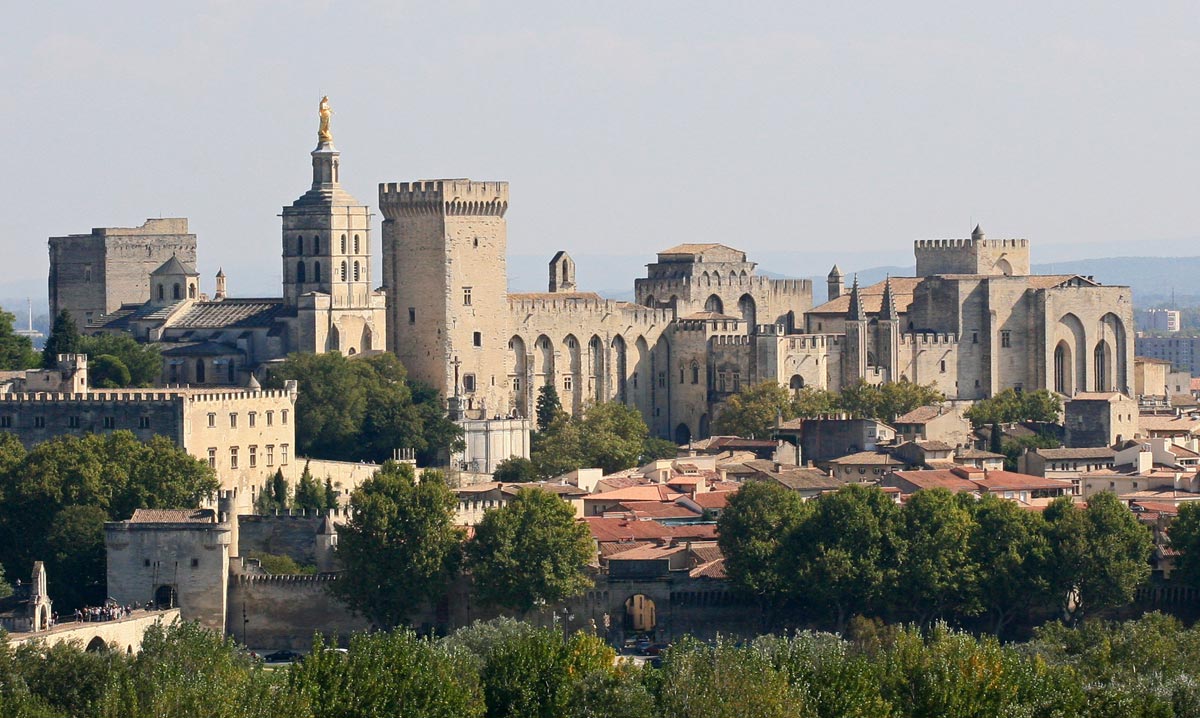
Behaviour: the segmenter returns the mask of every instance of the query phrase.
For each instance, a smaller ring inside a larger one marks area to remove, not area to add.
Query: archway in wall
[[[154,601],[156,606],[159,610],[173,608],[177,606],[177,596],[174,586],[165,584],[159,586],[156,590],[154,596]]]
[[[360,345],[363,352],[367,352],[372,350],[373,335],[370,326],[364,326],[364,327],[360,341]]]
[[[756,309],[756,304],[753,298],[748,294],[743,294],[738,301],[738,306],[739,314],[746,323],[748,333],[752,334],[756,333],[757,322]]]
[[[710,426],[709,415],[706,413],[700,417],[698,429],[699,429],[699,438],[704,439],[710,437]]]
[[[648,398],[650,394],[650,388],[654,380],[651,362],[651,355],[648,343],[644,336],[639,335],[633,344],[635,349],[633,371],[631,377],[634,401],[638,409],[647,417],[651,414],[652,408],[649,404]]]
[[[1125,391],[1129,385],[1128,370],[1126,359],[1128,350],[1127,345],[1127,338],[1124,323],[1116,314],[1110,312],[1101,317],[1101,327],[1100,338],[1108,342],[1111,353],[1110,373],[1107,377],[1110,391]]]
[[[189,299],[196,299],[196,289],[195,285],[189,285],[188,291],[188,295]]]
[[[601,339],[594,334],[589,341],[588,348],[588,363],[589,375],[588,379],[591,398],[598,402],[606,401],[605,378],[605,368],[604,345]]]
[[[621,335],[616,335],[611,343],[614,371],[616,398],[620,403],[628,403],[627,381],[627,350],[625,341]]]
[[[686,423],[681,423],[676,427],[674,435],[675,443],[680,446],[690,443],[692,436],[690,429]]]
[[[85,650],[90,653],[95,653],[106,652],[109,650],[109,646],[100,636],[96,636],[88,643]]]
[[[352,347],[348,349],[347,354],[349,356],[353,356],[357,353],[355,348]]]
[[[797,374],[792,376],[789,381],[789,388],[794,392],[799,392],[804,386],[804,380],[802,376]]]
[[[569,334],[562,340],[567,353],[567,367],[559,389],[563,396],[563,406],[573,415],[577,415],[581,412],[583,392],[581,386],[582,380],[582,352],[579,340],[572,334]]]
[[[333,325],[330,329],[328,338],[327,349],[329,351],[336,351],[340,350],[340,334],[336,325]]]
[[[1088,351],[1085,332],[1081,321],[1074,313],[1066,313],[1060,319],[1055,329],[1056,347],[1061,343],[1064,347],[1064,386],[1071,390],[1063,394],[1071,395],[1078,391],[1085,391],[1088,385],[1087,374]]]
[[[1073,396],[1075,387],[1075,378],[1073,352],[1070,343],[1061,339],[1055,348],[1053,360],[1054,370],[1054,389],[1061,394],[1068,396]]]
[[[994,264],[994,269],[1004,276],[1013,276],[1013,269],[1009,261],[1005,258],[1001,258]]]
[[[173,293],[172,291],[173,299],[177,300],[182,298],[181,293],[180,285],[176,282],[173,286]]]
[[[1112,390],[1112,373],[1113,367],[1112,346],[1105,340],[1101,340],[1097,344],[1093,353],[1093,365],[1094,391],[1105,392]]]
[[[306,283],[306,269],[304,261],[298,261],[296,267],[296,283]]]
[[[545,335],[540,335],[535,341],[535,361],[536,379],[538,387],[554,383],[554,349],[551,340]]]
[[[705,311],[720,314],[724,313],[723,303],[719,296],[714,294],[709,296],[705,303]]]
[[[528,374],[528,359],[526,355],[526,346],[524,340],[519,335],[514,335],[509,341],[508,346],[511,356],[512,373],[508,376],[515,408],[523,416],[529,416],[526,393],[529,388],[525,386],[526,378]]]
[[[652,633],[656,626],[656,607],[654,601],[644,594],[635,594],[625,601],[625,626],[627,631],[638,633]]]
[[[653,308],[655,307],[655,299],[653,295],[648,295],[645,300],[644,303],[646,307]]]
[[[794,311],[788,311],[785,317],[785,325],[786,333],[789,335],[797,333],[796,328],[796,316]]]

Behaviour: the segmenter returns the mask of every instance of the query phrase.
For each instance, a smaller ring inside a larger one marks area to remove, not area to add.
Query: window
[[[249,468],[256,468],[257,464],[257,446],[248,446],[248,450]]]
[[[473,345],[477,347],[482,347],[482,336],[481,332],[477,331],[473,333]]]
[[[320,236],[313,236],[313,254],[318,256],[321,252],[320,245]]]
[[[1008,330],[1001,330],[1001,345],[1003,348],[1007,348],[1011,346],[1011,332]]]
[[[286,465],[288,462],[288,454],[289,444],[282,444],[280,447],[281,456],[280,463]]]
[[[106,429],[114,429],[116,424],[115,417],[111,416],[107,416],[103,418],[103,427]]]
[[[267,427],[273,425],[273,420],[274,412],[269,410],[265,412],[266,422]]]
[[[665,388],[666,384],[666,376],[665,372],[660,371],[658,375],[658,384],[659,388]]]
[[[249,426],[252,428],[256,426],[256,412],[249,412],[248,416]]]
[[[978,342],[978,332],[973,330],[972,335],[972,344],[977,344]]]
[[[463,306],[472,306],[472,287],[463,287]]]
[[[464,374],[462,380],[463,388],[466,393],[473,393],[476,389],[476,378],[474,374]]]
[[[181,298],[180,284],[176,283],[173,286],[173,299],[177,300]]]
[[[147,557],[147,559],[143,559],[143,566],[145,567],[149,567],[150,565],[150,561]]]
[[[353,281],[360,281],[360,265],[358,261],[353,262]]]
[[[266,445],[266,465],[269,467],[274,465],[274,445]]]
[[[685,382],[685,369],[681,366],[679,370],[679,383],[682,384]]]
[[[281,423],[285,425],[288,423],[288,410],[281,410]]]
[[[694,385],[699,383],[699,368],[697,363],[693,363],[691,369],[692,376],[691,377],[691,383]]]
[[[215,469],[216,467],[216,458],[217,448],[208,448],[207,453],[207,458],[209,467]]]
[[[521,382],[520,377],[513,377],[513,389],[514,393],[519,393],[521,390]]]
[[[320,262],[314,262],[313,269],[313,274],[314,276],[313,281],[318,283],[322,281],[321,278],[321,266]]]
[[[347,281],[348,277],[347,268],[347,262],[343,260],[340,266],[340,277],[341,281]]]
[[[78,428],[80,425],[80,420],[78,416],[70,416],[68,422],[69,420],[69,428]]]
[[[353,250],[355,254],[360,254],[360,236],[356,234],[354,237]]]
[[[347,235],[343,234],[340,239],[340,247],[343,254],[347,252]]]
[[[296,255],[303,255],[303,239],[301,236],[297,236],[296,241]]]
[[[199,559],[197,558],[192,558],[190,562],[191,567],[196,569],[199,565]]]
[[[238,447],[230,447],[230,469],[238,469],[238,454],[239,450]]]
[[[150,417],[144,416],[139,417],[139,429],[146,429],[150,428]]]
[[[946,361],[941,359],[940,364],[940,372],[945,374],[946,370]]]
[[[564,377],[564,390],[571,391],[573,387],[573,376],[567,373]]]
[[[296,281],[299,283],[306,283],[306,274],[305,265],[303,261],[297,262],[296,273]]]
[[[230,428],[237,428],[237,413],[230,413],[229,417],[230,419]]]
[[[11,428],[12,424],[12,416],[4,416],[0,418],[0,428]]]
[[[414,324],[416,316],[415,308],[411,307],[408,310],[408,318],[409,324]]]
[[[208,416],[208,427],[212,428],[215,427],[216,413],[208,413],[207,418]]]

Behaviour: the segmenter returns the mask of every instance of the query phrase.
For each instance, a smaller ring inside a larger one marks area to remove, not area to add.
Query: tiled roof
[[[901,471],[893,472],[893,475],[920,489],[944,488],[954,492],[975,492],[980,488],[970,481],[957,474],[952,470],[919,470],[917,471]],[[890,478],[885,476],[884,483],[890,483]]]
[[[128,522],[133,523],[215,523],[216,519],[215,511],[211,509],[146,509],[140,508],[135,510]]]
[[[201,328],[256,327],[266,327],[272,325],[277,318],[286,314],[288,310],[281,299],[227,299],[222,301],[195,302],[175,321],[171,323],[170,329]]]
[[[1138,416],[1138,422],[1139,430],[1143,432],[1151,431],[1164,432],[1178,432],[1182,433],[1195,432],[1200,432],[1200,419],[1187,417],[1165,416]]]
[[[890,277],[891,290],[897,310],[904,313],[913,299],[913,292],[922,279],[913,277]],[[868,314],[877,314],[881,311],[883,295],[886,281],[882,281],[865,287],[860,286],[858,293],[864,309]],[[850,295],[848,292],[813,309],[808,313],[845,315],[850,309]]]
[[[918,407],[911,411],[896,418],[893,424],[910,424],[925,423],[946,413],[944,407],[936,405]]]
[[[673,536],[672,529],[654,521],[640,521],[621,518],[593,517],[587,517],[582,519],[591,531],[593,538],[599,542],[612,541],[623,541],[664,540]]]
[[[702,311],[690,314],[685,316],[679,317],[680,320],[701,321],[732,320],[741,320],[741,318],[716,312]]]
[[[244,351],[233,345],[207,341],[198,342],[179,342],[165,343],[161,346],[170,348],[164,348],[161,353],[166,357],[189,356],[213,356],[244,355]]]
[[[656,253],[661,256],[666,255],[694,255],[701,254],[711,249],[720,248],[736,252],[740,251],[718,243],[684,243]]]
[[[990,491],[1050,489],[1060,489],[1069,490],[1072,485],[1070,481],[1043,478],[1014,472],[995,470],[989,472],[983,477],[972,477],[971,481]]]
[[[1071,488],[1071,482],[1044,478],[1013,472],[995,470],[986,472],[982,470],[974,471],[964,471],[960,469],[944,470],[904,471],[894,472],[895,476],[920,489],[945,488],[954,492],[975,492],[982,489],[991,492],[1013,490],[1062,489],[1066,490]]]
[[[952,451],[955,447],[946,442],[938,440],[918,440],[912,443],[914,443],[922,449],[926,451]]]
[[[725,567],[725,559],[721,558],[698,566],[690,570],[689,575],[690,578],[706,578],[722,580],[727,578]]]
[[[599,493],[595,493],[584,496],[584,500],[600,500],[620,502],[629,501],[672,501],[683,494],[673,491],[664,485],[654,484],[640,486],[632,486]]]
[[[1098,459],[1112,459],[1116,453],[1111,447],[1089,447],[1087,448],[1060,448],[1056,449],[1040,448],[1032,449],[1039,455],[1046,459],[1053,460]]]
[[[971,448],[965,448],[959,450],[956,454],[956,458],[969,459],[1002,459],[1006,458],[1004,454],[1000,454],[988,451]]]
[[[127,304],[109,314],[102,315],[86,326],[90,329],[101,329],[126,331],[133,321],[160,321],[169,317],[173,311],[188,300],[181,300],[166,305],[138,304]]]
[[[199,276],[194,268],[181,262],[174,253],[168,260],[150,273],[151,276],[175,275]]]
[[[509,293],[508,297],[510,301],[533,301],[548,300],[571,301],[601,301],[602,297],[598,294],[594,292],[531,292],[529,293]]]
[[[699,563],[706,563],[724,558],[719,546],[715,544],[695,544],[690,547],[692,555],[697,559]]]
[[[711,540],[716,538],[717,534],[717,525],[714,523],[699,523],[697,524],[684,524],[667,527],[670,529],[672,537],[676,540]]]
[[[729,497],[734,492],[704,492],[696,495],[693,500],[696,504],[705,509],[724,509],[728,504]]]
[[[608,562],[634,560],[653,560],[666,559],[673,555],[688,550],[683,546],[643,545],[621,552],[608,555]]]
[[[611,555],[627,551],[633,548],[639,548],[647,546],[657,545],[657,542],[649,541],[604,541],[598,543],[600,556],[605,558]]]
[[[904,465],[905,462],[894,458],[888,454],[872,451],[865,451],[852,454],[831,460],[827,463],[838,465]]]
[[[624,501],[620,505],[637,516],[655,519],[695,518],[700,515],[688,507],[675,503],[665,503],[657,501]]]

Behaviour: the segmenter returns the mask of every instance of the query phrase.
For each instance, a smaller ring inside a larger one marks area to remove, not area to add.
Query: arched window
[[[318,262],[314,262],[313,281],[318,283],[321,282],[321,266],[319,260]]]
[[[693,362],[691,366],[691,383],[694,385],[699,383],[699,367],[697,363]]]
[[[340,278],[342,281],[346,281],[348,276],[347,271],[347,262],[342,260],[340,267]]]
[[[313,236],[313,254],[318,256],[321,252],[320,247],[320,236]]]
[[[181,298],[181,292],[180,285],[176,282],[173,286],[173,299],[177,300]]]
[[[358,261],[353,262],[353,281],[360,281],[360,266]]]
[[[188,295],[189,299],[196,299],[196,289],[195,285],[189,285],[188,290]]]
[[[306,280],[306,271],[304,261],[297,262],[296,273],[296,283],[304,283]]]
[[[302,236],[297,236],[296,241],[296,255],[303,255],[303,240]]]
[[[157,293],[159,301],[164,299],[164,285],[158,283],[157,289]]]
[[[341,253],[345,254],[347,251],[347,238],[344,233],[341,237],[340,243]]]
[[[360,237],[356,234],[353,241],[353,249],[355,254],[360,254]]]

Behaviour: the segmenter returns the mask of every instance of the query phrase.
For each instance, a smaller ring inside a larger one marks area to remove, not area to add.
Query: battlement
[[[295,574],[250,574],[240,573],[229,576],[238,585],[264,584],[269,585],[294,585],[298,587],[306,585],[326,584],[338,580],[339,573]]]
[[[304,519],[309,520],[330,517],[336,519],[348,519],[351,514],[350,508],[339,508],[316,510],[298,509],[276,510],[271,514],[242,514],[237,517],[240,523],[259,523],[271,521],[295,521]]]
[[[958,335],[951,333],[902,333],[899,338],[900,345],[918,345],[922,346],[931,345],[956,345],[959,340]]]
[[[80,404],[160,402],[186,401],[192,403],[235,401],[250,399],[291,399],[292,393],[288,390],[202,390],[186,388],[168,389],[158,391],[148,390],[103,390],[84,393],[27,392],[0,394],[0,403],[13,404],[33,404],[59,402],[68,402]]]
[[[747,335],[718,335],[711,338],[714,347],[737,346],[750,346],[752,338]]]
[[[1024,276],[1030,273],[1030,258],[1029,241],[1025,239],[986,239],[978,226],[970,239],[939,239],[914,241],[914,251],[916,262],[916,276],[921,277],[950,274],[984,275],[991,276]]]
[[[675,317],[672,309],[655,309],[620,300],[602,299],[580,299],[564,297],[543,296],[533,297],[518,295],[508,295],[510,313],[537,314],[588,313],[596,315],[599,320],[607,314],[620,314],[625,321],[646,326],[652,326],[671,322]]]
[[[388,220],[403,216],[439,214],[447,216],[492,216],[503,217],[507,209],[509,198],[508,182],[478,182],[467,179],[441,179],[394,183],[380,183],[379,188],[379,206]]]
[[[1029,239],[985,239],[981,240],[969,239],[931,239],[929,240],[914,240],[914,249],[928,250],[935,249],[978,247],[985,247],[995,249],[1018,248],[1029,248]]]

